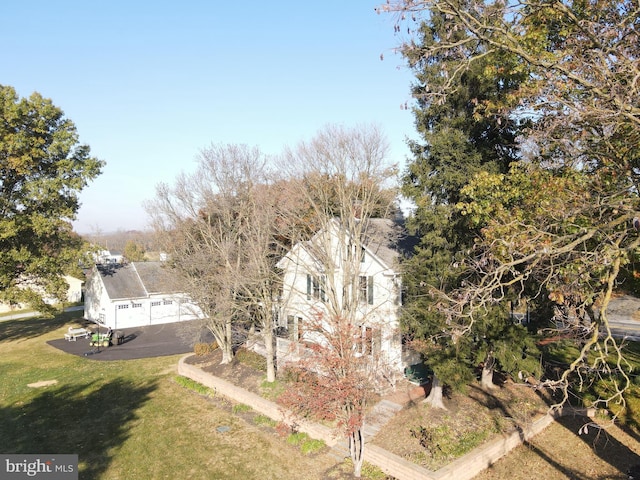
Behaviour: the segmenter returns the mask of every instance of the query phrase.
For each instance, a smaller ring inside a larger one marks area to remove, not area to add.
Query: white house
[[[82,289],[84,284],[84,280],[76,278],[71,276],[65,275],[64,278],[67,283],[68,283],[69,287],[67,291],[66,300],[67,302],[74,303],[80,302],[82,299]]]
[[[68,287],[64,301],[70,303],[80,302],[82,299],[82,287],[85,282],[81,279],[67,275],[62,276],[68,285]],[[29,288],[40,294],[45,304],[54,305],[60,303],[60,299],[47,295],[44,290],[35,280],[23,279],[20,285],[21,288]],[[3,302],[0,302],[0,313],[15,311],[29,308],[29,306],[21,303],[17,304],[11,304]]]
[[[189,299],[187,295],[178,291],[172,284],[170,275],[162,266],[162,262],[134,262],[127,264],[96,265],[89,272],[85,286],[85,303],[84,318],[115,329],[122,329],[150,325],[192,320],[204,317],[200,308]]]
[[[96,264],[104,265],[113,264],[119,264],[123,263],[124,259],[122,253],[116,251],[104,250],[100,250],[97,252],[93,253],[94,260]]]
[[[416,361],[403,348],[399,326],[399,317],[402,299],[402,280],[399,265],[401,257],[409,254],[413,246],[413,239],[407,236],[401,222],[387,219],[370,219],[362,229],[362,242],[354,242],[336,220],[325,229],[315,234],[311,240],[296,244],[277,265],[283,272],[282,305],[278,316],[277,343],[278,363],[289,357],[293,362],[297,348],[292,348],[292,342],[313,342],[317,340],[312,332],[305,331],[305,323],[312,323],[312,317],[321,312],[328,314],[330,309],[340,309],[345,301],[357,301],[357,306],[354,320],[361,329],[362,336],[361,353],[374,355],[384,360],[384,364],[397,373],[402,374],[405,367]],[[349,278],[354,279],[357,274],[357,292],[346,292],[345,282]],[[361,252],[354,252],[354,245],[361,245]],[[344,270],[350,268],[358,270],[350,273]]]

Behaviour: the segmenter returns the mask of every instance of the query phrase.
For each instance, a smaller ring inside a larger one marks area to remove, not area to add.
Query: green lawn
[[[80,479],[211,479],[320,478],[333,461],[326,455],[307,456],[275,435],[264,431],[224,409],[217,407],[216,403],[174,382],[178,356],[115,362],[98,361],[66,354],[46,344],[47,340],[62,337],[67,327],[82,314],[75,312],[60,315],[53,319],[27,319],[0,322],[0,453],[76,453],[80,457]],[[28,387],[29,383],[57,381],[50,386]],[[230,426],[229,432],[218,433],[218,426]]]

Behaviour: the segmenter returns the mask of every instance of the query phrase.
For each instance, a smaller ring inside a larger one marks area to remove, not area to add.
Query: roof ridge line
[[[147,297],[150,297],[149,293],[144,282],[141,277],[135,265],[135,262],[131,262],[131,266],[132,266],[143,289]]]

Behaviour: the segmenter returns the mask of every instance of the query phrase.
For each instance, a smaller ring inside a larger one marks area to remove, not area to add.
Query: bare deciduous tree
[[[318,301],[311,312],[308,305],[295,306],[286,303],[295,287],[295,279],[285,279],[284,294],[285,308],[298,308],[300,315],[305,315],[302,340],[310,343],[313,353],[303,363],[307,370],[313,369],[315,374],[303,375],[300,382],[289,393],[289,406],[298,405],[298,410],[324,415],[329,411],[337,418],[349,442],[355,476],[360,476],[364,449],[363,425],[367,399],[376,387],[376,373],[382,372],[385,359],[372,355],[363,355],[363,344],[371,344],[373,339],[366,337],[385,329],[384,320],[376,314],[377,305],[368,305],[366,299],[368,285],[363,284],[363,265],[364,251],[372,237],[382,235],[385,242],[393,242],[393,230],[389,223],[373,221],[373,217],[388,217],[392,211],[395,197],[391,182],[397,170],[387,163],[387,147],[383,135],[376,127],[362,126],[351,129],[329,125],[308,142],[302,142],[295,149],[287,151],[286,162],[292,185],[298,185],[297,197],[307,210],[310,229],[317,233],[311,238],[303,237],[298,250],[293,250],[287,257],[306,278],[312,278],[310,287]],[[373,230],[382,225],[388,228],[383,232]],[[379,362],[376,369],[371,362]],[[326,392],[320,398],[318,391]]]
[[[198,171],[191,175],[181,175],[173,188],[163,184],[158,185],[156,199],[147,206],[164,249],[169,255],[169,264],[182,288],[196,301],[208,317],[206,325],[215,337],[223,353],[222,363],[228,363],[233,359],[234,337],[234,324],[245,331],[256,321],[266,336],[268,379],[272,382],[275,378],[272,334],[273,300],[277,282],[273,267],[277,253],[277,245],[274,239],[276,203],[269,185],[268,161],[258,149],[240,145],[213,145],[201,152]]]

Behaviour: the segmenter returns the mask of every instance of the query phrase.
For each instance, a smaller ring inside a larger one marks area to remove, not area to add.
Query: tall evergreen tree
[[[409,224],[421,238],[416,254],[406,265],[407,301],[403,321],[405,329],[427,355],[429,365],[447,383],[459,386],[469,382],[479,354],[487,365],[493,365],[497,350],[488,339],[506,337],[525,342],[526,334],[517,327],[509,324],[506,311],[493,311],[479,332],[462,339],[461,332],[450,331],[443,313],[432,307],[435,300],[428,294],[431,288],[447,291],[459,287],[463,272],[456,268],[471,247],[477,232],[455,206],[461,199],[461,189],[479,172],[506,173],[511,163],[519,160],[518,137],[528,122],[518,115],[517,92],[525,75],[510,56],[491,52],[479,55],[484,47],[478,42],[470,41],[463,29],[451,29],[445,14],[434,12],[419,28],[418,43],[407,44],[402,51],[417,78],[412,91],[417,103],[414,111],[416,127],[424,141],[410,143],[413,158],[403,178],[403,192],[417,207]],[[462,55],[475,60],[451,76],[444,74],[443,64],[459,62]],[[431,49],[444,38],[461,45],[458,50],[435,52]],[[429,93],[441,88],[443,82],[448,84],[450,93],[445,97],[437,98]]]
[[[479,170],[494,173],[507,173],[510,164],[520,158],[516,139],[524,125],[516,119],[517,93],[523,74],[515,68],[508,56],[491,53],[479,58],[469,65],[467,70],[451,77],[443,75],[443,63],[458,61],[461,54],[471,56],[473,52],[446,52],[424,56],[423,51],[434,45],[444,36],[466,38],[463,31],[450,31],[444,14],[433,14],[428,22],[423,22],[419,31],[420,44],[410,44],[402,52],[417,76],[412,91],[417,103],[414,109],[416,127],[424,141],[409,143],[414,159],[409,165],[403,180],[403,192],[417,207],[411,225],[423,238],[420,263],[428,262],[429,283],[447,283],[449,269],[456,252],[465,248],[473,237],[473,232],[468,232],[466,223],[461,223],[454,206],[460,200],[460,191]],[[453,92],[440,100],[428,95],[442,81],[454,85]],[[465,49],[481,49],[480,45],[473,43]]]
[[[458,95],[457,77],[471,70],[476,63],[500,56],[514,59],[515,71],[524,73],[517,96],[520,106],[535,123],[526,133],[527,161],[516,165],[506,174],[477,176],[466,189],[459,211],[474,219],[478,234],[466,263],[470,274],[460,288],[442,296],[451,319],[470,328],[477,322],[476,315],[503,301],[505,289],[533,287],[536,298],[554,301],[565,335],[575,335],[580,352],[557,380],[547,379],[547,384],[563,388],[565,401],[574,385],[581,391],[607,377],[608,389],[597,393],[596,405],[623,404],[632,383],[623,345],[612,333],[608,319],[609,302],[630,265],[637,262],[640,239],[637,232],[639,171],[640,117],[639,11],[637,0],[618,0],[610,2],[585,2],[581,0],[514,2],[476,0],[401,0],[381,6],[381,10],[400,12],[399,19],[446,16],[448,34],[441,35],[434,44],[408,45],[408,51],[440,68],[439,82],[433,82],[426,94],[432,103]],[[457,32],[466,32],[466,37],[457,36]]]

